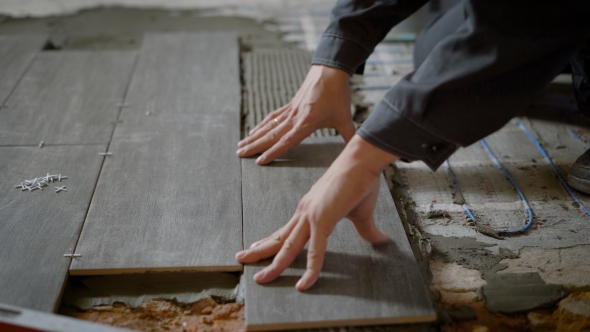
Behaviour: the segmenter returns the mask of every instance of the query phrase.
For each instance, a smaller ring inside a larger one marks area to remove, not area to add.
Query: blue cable
[[[532,210],[522,192],[514,180],[509,173],[503,166],[491,150],[485,141],[483,139],[479,141],[484,149],[490,156],[496,165],[500,169],[512,184],[517,192],[524,206],[528,216],[528,219],[525,225],[521,228],[516,230],[508,231],[504,231],[498,232],[498,236],[506,236],[515,235],[527,230],[531,227],[533,221],[533,217]],[[453,172],[451,168],[448,160],[447,159],[446,164],[451,180],[456,191],[463,201],[465,201],[464,197],[458,186]],[[465,203],[463,204],[463,208],[468,217],[474,221],[477,221]]]
[[[576,132],[576,131],[571,128],[566,121],[565,117],[570,114],[576,114],[581,112],[577,109],[574,109],[565,111],[561,114],[561,118],[564,124],[570,133],[573,137],[575,139],[581,142],[584,146],[587,151],[590,147]]]
[[[465,199],[460,189],[459,188],[455,178],[454,172],[453,172],[449,162],[448,159],[445,162],[448,172],[456,192],[464,203],[462,206],[464,210],[467,215],[471,220],[475,221],[475,218],[465,203]]]
[[[549,163],[550,166],[558,178],[560,182],[564,188],[569,194],[575,202],[579,204],[580,208],[590,217],[590,212],[577,198],[565,181],[561,176],[548,154],[545,150],[526,127],[518,120],[517,125],[523,130],[524,130],[527,135],[532,142],[538,149]]]
[[[523,204],[528,215],[528,219],[525,225],[521,228],[516,230],[510,231],[498,232],[498,234],[502,236],[509,235],[514,235],[522,232],[530,228],[533,221],[533,217],[532,210],[522,192],[515,181],[490,149],[485,140],[481,139],[480,143],[484,149],[490,156],[499,169],[500,169],[512,184],[517,192],[519,197]]]

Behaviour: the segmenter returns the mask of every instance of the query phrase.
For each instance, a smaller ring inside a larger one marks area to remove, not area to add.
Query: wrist
[[[324,65],[312,65],[311,70],[317,72],[322,77],[326,79],[332,79],[347,85],[349,84],[351,76],[345,71],[341,69]]]
[[[349,167],[359,168],[358,171],[365,172],[374,176],[378,177],[388,165],[394,161],[399,159],[399,157],[377,147],[365,140],[360,136],[355,134],[341,154],[343,163],[348,164]]]

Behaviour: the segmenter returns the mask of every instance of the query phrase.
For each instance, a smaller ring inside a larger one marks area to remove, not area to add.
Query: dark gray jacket
[[[531,102],[567,64],[569,59],[589,36],[590,26],[590,0],[467,0],[463,3],[466,20],[454,33],[440,41],[420,66],[389,90],[357,133],[371,143],[408,161],[421,160],[434,170],[460,147],[469,145],[499,129]],[[351,74],[362,71],[366,59],[391,28],[423,5],[427,1],[395,0],[339,0],[331,14],[331,22],[323,35],[313,58],[313,63],[339,68]]]

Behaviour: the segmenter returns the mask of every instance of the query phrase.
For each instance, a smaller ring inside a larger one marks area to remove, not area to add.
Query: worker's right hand
[[[260,123],[250,131],[249,136],[239,142],[237,153],[238,157],[249,157],[261,153],[263,154],[255,161],[260,165],[270,163],[297,145],[304,139],[318,129],[323,128],[334,128],[347,142],[355,135],[355,130],[350,109],[351,99],[349,84],[350,77],[348,73],[339,69],[318,65],[313,65],[302,85],[291,102],[279,109],[272,112]]]
[[[328,169],[300,201],[290,221],[272,235],[254,243],[251,247],[236,254],[236,259],[241,263],[253,263],[275,255],[272,263],[254,275],[254,280],[259,283],[267,283],[277,278],[296,258],[308,242],[306,271],[296,285],[297,290],[305,290],[312,286],[320,275],[328,243],[328,238],[338,223],[345,217],[352,222],[358,234],[364,239],[374,245],[380,245],[389,242],[389,237],[376,227],[373,215],[378,198],[380,176],[387,165],[400,158],[373,145],[356,134]]]

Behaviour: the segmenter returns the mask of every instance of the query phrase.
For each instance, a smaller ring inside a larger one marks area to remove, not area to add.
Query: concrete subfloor
[[[536,162],[546,170],[542,157],[530,157],[537,152],[527,141],[513,139],[516,131],[513,122],[493,137],[497,155],[511,157],[497,148],[504,144],[514,155],[522,157],[510,163],[511,169],[524,171],[520,179],[529,179],[526,185],[532,188],[529,195],[541,198],[530,201],[535,216],[532,229],[522,235],[498,240],[480,233],[462,217],[461,210],[449,199],[440,203],[440,196],[452,194],[444,167],[435,173],[425,170],[419,163],[398,165],[387,172],[392,191],[424,275],[439,308],[439,325],[433,325],[432,329],[470,330],[490,323],[490,319],[505,323],[503,328],[489,327],[490,331],[523,329],[542,330],[543,326],[556,326],[546,322],[552,314],[571,308],[580,324],[590,316],[590,300],[582,294],[574,296],[558,307],[556,303],[569,294],[590,291],[590,269],[586,259],[590,251],[590,222],[563,193],[554,176],[547,172],[531,171]],[[60,17],[42,17],[34,19],[15,19],[7,16],[0,19],[0,33],[46,32],[51,35],[52,49],[115,49],[138,48],[144,31],[184,31],[239,30],[246,48],[260,45],[276,47],[296,47],[284,40],[303,43],[312,39],[311,33],[291,28],[294,21],[285,19],[261,24],[254,20],[232,17],[238,10],[217,12],[231,16],[211,17],[211,6],[187,11],[120,8],[103,8]],[[546,140],[541,142],[556,156],[555,162],[563,175],[567,174],[568,166],[583,150],[590,127],[587,121],[576,115],[568,116],[565,120],[582,137],[583,143],[568,138],[562,114],[576,106],[570,89],[562,86],[545,94],[525,112],[523,120],[535,133]],[[355,118],[361,121],[384,94],[387,86],[394,84],[401,76],[411,70],[411,44],[381,45],[385,51],[376,54],[367,68],[368,76],[354,79],[355,101],[358,112]],[[484,192],[481,202],[473,199],[467,204],[476,204],[492,226],[502,227],[502,222],[516,224],[525,216],[511,187],[499,186],[498,191]],[[460,152],[457,162],[480,169],[476,181],[503,181],[502,176],[490,175],[493,170],[473,146]],[[25,2],[3,2],[0,12],[23,16],[59,13],[53,9],[38,13],[9,11]],[[472,197],[477,197],[477,187],[463,181],[465,195],[473,187]],[[590,201],[590,197],[577,193],[581,201]],[[433,209],[446,211],[431,218]],[[495,197],[513,197],[506,201],[494,201]],[[327,1],[318,1],[322,6],[325,11]],[[321,32],[322,26],[316,26],[316,34]],[[535,189],[534,182],[545,183]],[[481,322],[471,320],[476,314]],[[485,207],[486,197],[492,204]],[[388,60],[393,53],[396,61]],[[292,14],[284,13],[283,19]]]

